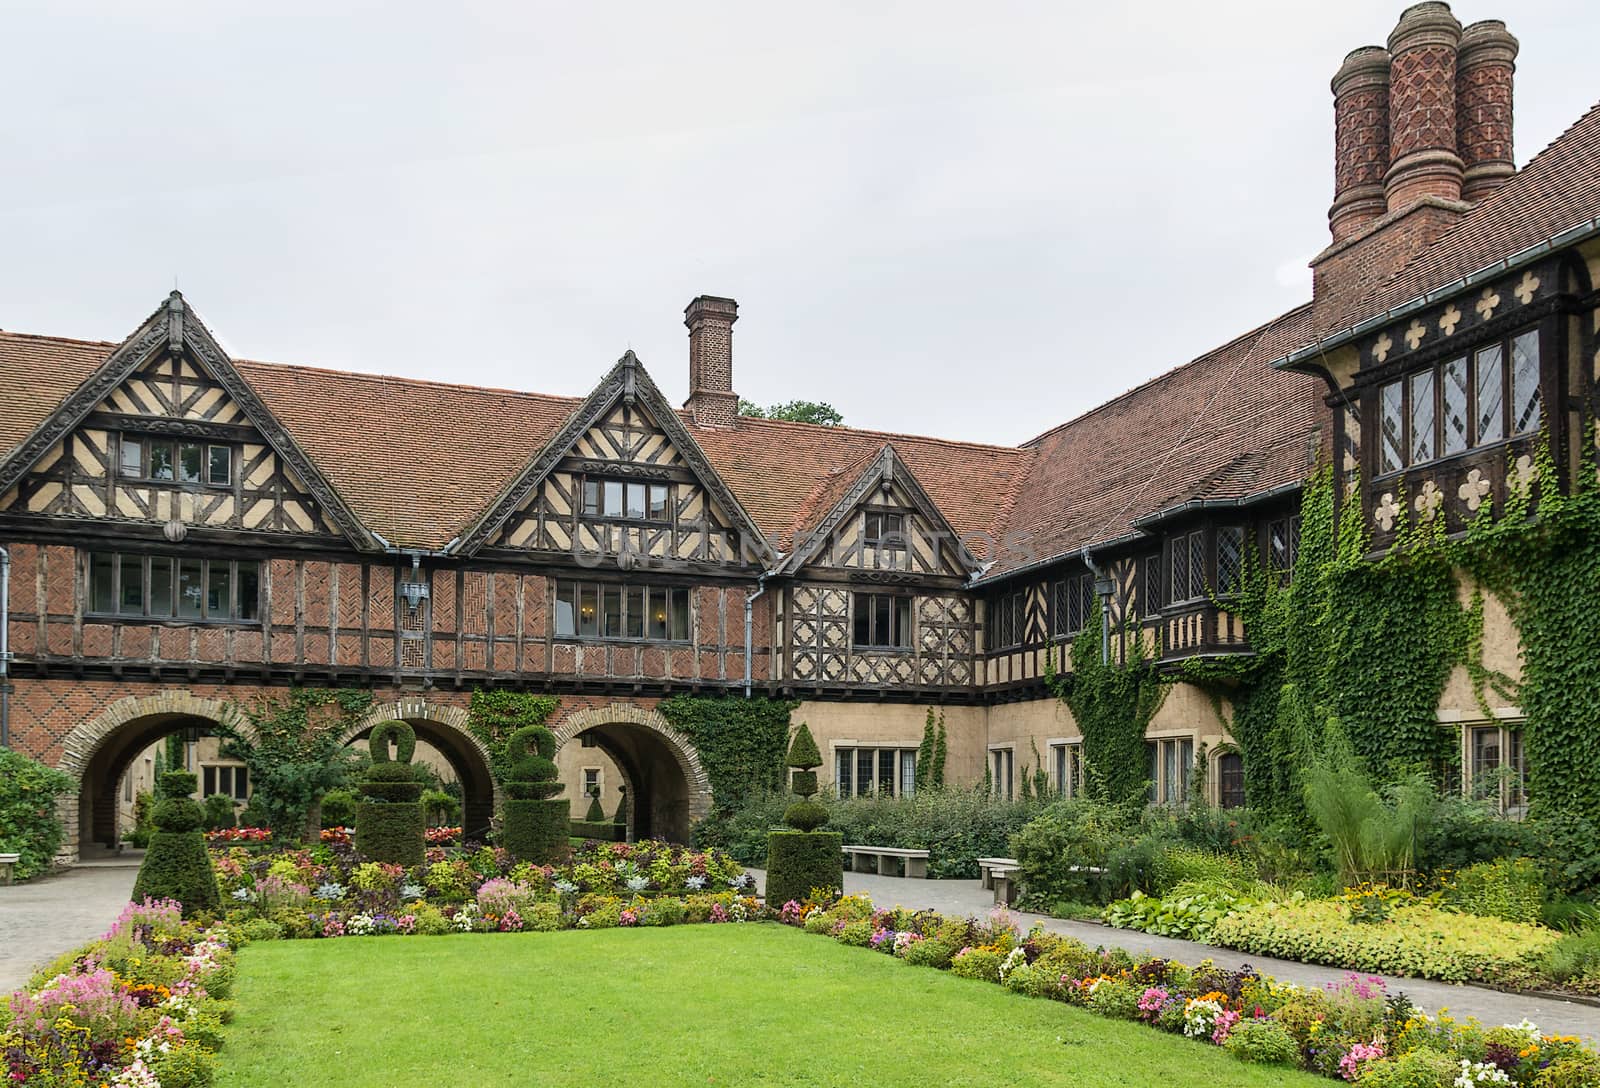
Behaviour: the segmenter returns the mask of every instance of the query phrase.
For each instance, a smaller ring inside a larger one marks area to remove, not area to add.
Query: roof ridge
[[[1258,339],[1270,329],[1297,314],[1310,311],[1314,303],[1308,300],[1215,347],[1183,363],[1178,364],[1106,400],[1020,444],[1020,449],[1035,449],[1044,440],[1075,424],[1094,416],[1144,391],[1209,360],[1253,337]]]
[[[553,401],[583,402],[584,397],[514,389],[510,388],[379,373],[303,364],[239,358],[234,360],[236,364],[251,368],[299,371],[377,383],[396,383],[473,392],[508,395]]]
[[[93,347],[117,348],[122,341],[93,340],[49,334],[22,332],[11,330],[0,329],[0,337],[31,340],[47,341]]]
[[[885,439],[885,444],[892,444],[892,439],[899,439],[969,449],[983,449],[1015,453],[1022,452],[1023,446],[968,441],[932,435],[839,425],[826,425],[788,420],[777,420],[759,417],[740,416],[736,427],[773,425],[782,428],[794,427],[805,428],[818,432],[846,433],[865,436],[877,436]]]

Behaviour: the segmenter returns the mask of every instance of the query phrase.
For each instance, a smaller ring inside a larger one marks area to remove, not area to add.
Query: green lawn
[[[235,1017],[222,1056],[221,1088],[246,1086],[575,1085],[965,1085],[1204,1088],[1327,1084],[1306,1074],[1244,1065],[1214,1048],[900,961],[779,926],[751,924],[595,931],[273,942],[250,945],[241,952]]]

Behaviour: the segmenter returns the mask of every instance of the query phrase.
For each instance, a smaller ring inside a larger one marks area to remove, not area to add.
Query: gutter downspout
[[[1094,589],[1101,602],[1102,636],[1102,664],[1110,664],[1110,639],[1109,600],[1115,584],[1094,561],[1090,549],[1086,546],[1080,550],[1080,555],[1094,578]]]
[[[765,583],[773,572],[767,571],[758,575],[756,590],[746,594],[744,602],[744,695],[747,700],[752,695],[752,649],[753,603],[766,592]]]
[[[9,711],[10,679],[9,673],[10,653],[8,643],[9,615],[9,588],[11,559],[8,550],[0,545],[0,748],[10,748]]]

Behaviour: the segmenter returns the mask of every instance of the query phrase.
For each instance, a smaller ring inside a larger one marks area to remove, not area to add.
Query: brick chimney
[[[1400,211],[1429,196],[1457,202],[1461,198],[1464,165],[1457,152],[1456,87],[1458,45],[1463,30],[1446,3],[1433,0],[1408,7],[1389,36],[1390,72],[1390,165],[1385,183],[1388,212]]]
[[[1504,184],[1515,172],[1513,153],[1513,75],[1519,44],[1500,20],[1485,20],[1471,24],[1463,32],[1458,48],[1456,90],[1458,151],[1464,165],[1462,197],[1475,203]]]
[[[690,351],[690,394],[684,406],[689,410],[696,425],[734,425],[738,415],[738,399],[732,385],[732,327],[737,318],[737,303],[734,299],[703,295],[694,299],[685,310],[685,323],[689,331]]]
[[[1350,53],[1330,84],[1335,98],[1336,185],[1334,202],[1329,210],[1330,227],[1335,243],[1358,234],[1387,211],[1384,183],[1389,164],[1389,134],[1390,54],[1379,46],[1365,46]]]

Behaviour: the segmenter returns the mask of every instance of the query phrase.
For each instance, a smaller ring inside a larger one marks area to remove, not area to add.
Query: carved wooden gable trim
[[[636,554],[669,560],[718,563],[769,562],[773,554],[761,533],[633,354],[629,350],[569,419],[463,536],[456,550],[469,555],[485,547],[590,554]],[[582,484],[585,478],[617,480],[665,488],[671,504],[670,515],[652,523],[627,524],[613,519],[583,517]]]
[[[377,543],[242,376],[176,292],[0,465],[0,494],[8,511],[56,516],[180,524],[188,527],[345,536],[354,546],[376,551]],[[223,446],[229,450],[229,487],[186,487],[174,482],[119,478],[117,437],[122,433]]]
[[[793,552],[780,567],[780,573],[793,574],[808,566],[876,572],[887,578],[895,571],[910,581],[922,574],[968,578],[979,571],[979,563],[962,542],[915,476],[888,443],[814,528],[798,532]],[[873,546],[867,535],[867,516],[874,512],[900,513],[903,518],[902,547],[885,549]]]

